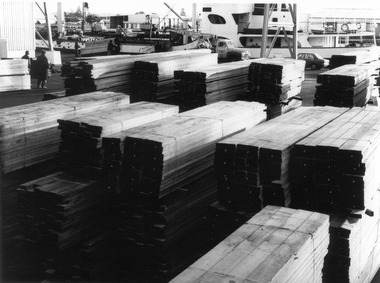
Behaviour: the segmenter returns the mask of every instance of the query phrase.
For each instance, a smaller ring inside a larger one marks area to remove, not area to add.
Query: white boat
[[[202,23],[202,32],[215,34],[219,37],[231,39],[237,47],[243,47],[251,53],[251,57],[260,57],[262,38],[262,28],[264,19],[264,4],[219,4],[213,3],[211,4],[203,4]],[[327,24],[324,22],[309,24],[310,32],[303,29],[298,31],[298,52],[308,52],[319,53],[322,57],[329,58],[335,54],[339,54],[361,50],[366,50],[377,52],[380,56],[380,48],[376,46],[375,30],[373,24],[362,22],[358,22],[353,26],[348,22],[337,21]],[[289,45],[293,47],[293,37],[292,33],[293,25],[291,14],[288,9],[288,4],[274,4],[273,10],[269,18],[269,30],[266,44],[268,48],[275,37],[275,31],[280,27],[284,27],[286,31],[286,37],[283,31],[278,35],[274,43],[273,48],[267,57],[291,57],[286,39],[288,38]]]

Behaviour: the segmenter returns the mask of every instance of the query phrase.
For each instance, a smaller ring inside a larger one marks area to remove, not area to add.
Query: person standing
[[[31,64],[31,60],[29,56],[29,51],[25,51],[25,53],[21,58],[21,59],[25,59],[28,60],[28,71],[30,74]]]
[[[107,51],[108,51],[108,55],[113,55],[115,50],[115,46],[112,40],[110,40],[108,44]]]
[[[81,53],[81,48],[79,44],[79,40],[78,38],[75,42],[75,57],[79,57]]]
[[[36,66],[36,71],[38,80],[37,81],[37,88],[47,88],[47,85],[46,87],[48,77],[49,69],[50,65],[48,60],[45,54],[47,53],[45,52],[47,51],[43,50],[41,51],[41,55],[37,57]]]

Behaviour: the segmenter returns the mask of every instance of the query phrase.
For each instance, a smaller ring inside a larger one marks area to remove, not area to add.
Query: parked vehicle
[[[250,54],[246,49],[242,48],[237,48],[231,40],[227,39],[218,39],[216,44],[216,48],[215,49],[218,54],[218,60],[221,62],[226,62],[246,60],[250,59]]]
[[[328,67],[329,63],[329,61],[328,59],[324,59],[322,56],[317,53],[299,53],[297,57],[297,59],[304,60],[306,61],[305,68],[309,68],[313,70],[318,70],[324,67]]]

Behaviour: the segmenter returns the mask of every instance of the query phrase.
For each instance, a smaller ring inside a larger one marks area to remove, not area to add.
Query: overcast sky
[[[89,13],[101,16],[112,15],[122,15],[133,14],[142,11],[149,14],[154,12],[163,15],[174,16],[163,2],[150,0],[127,0],[88,0],[89,9]],[[296,0],[297,5],[299,13],[316,13],[324,8],[357,8],[376,9],[380,10],[380,0],[300,0]],[[198,2],[190,1],[167,2],[171,8],[179,14],[183,7],[188,17],[191,17],[192,11],[192,3],[197,3],[197,13],[200,13],[202,8],[203,3],[235,3],[235,1],[229,0],[207,0]],[[64,12],[76,11],[78,7],[82,7],[82,1],[67,0],[55,1],[57,0],[47,1],[50,14],[56,14],[57,8],[57,2],[62,2],[62,7]],[[239,0],[236,3],[255,3],[251,1]],[[274,2],[276,1],[261,0],[256,3]]]
[[[169,10],[164,4],[164,2],[149,0],[130,1],[110,0],[88,0],[89,8],[89,13],[101,15],[131,14],[142,11],[149,13],[155,12],[161,14],[165,14],[169,12]],[[349,8],[361,8],[380,9],[380,1],[378,0],[328,0],[297,0],[296,2],[298,5],[299,12],[309,12],[319,10],[325,7],[336,8],[336,7]],[[223,0],[209,0],[207,1],[200,1],[196,2],[192,1],[187,1],[167,2],[177,13],[181,13],[181,8],[184,8],[187,14],[191,16],[192,8],[192,3],[198,3],[198,9],[201,9],[202,3],[236,3],[231,0],[227,1]],[[82,1],[64,0],[62,2],[64,11],[75,11],[78,7],[82,5]],[[236,2],[243,3],[255,3],[251,1],[242,0]],[[262,0],[257,3],[272,2],[276,2],[274,1]],[[55,5],[51,4],[53,9]],[[49,1],[47,2],[51,3],[54,1]]]

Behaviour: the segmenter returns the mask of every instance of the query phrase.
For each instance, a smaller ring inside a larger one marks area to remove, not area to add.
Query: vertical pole
[[[269,12],[269,4],[264,4],[264,14],[263,23],[262,36],[262,40],[260,57],[263,58],[266,56],[266,47],[268,34],[268,30]]]
[[[294,27],[293,25],[293,58],[295,59],[297,58],[298,50],[298,25],[297,8],[297,4],[293,4],[293,11],[292,11]],[[290,3],[289,5],[291,5]]]
[[[64,29],[64,17],[63,13],[62,4],[63,3],[59,2],[57,4],[57,18],[58,32],[59,32],[63,33]]]
[[[195,30],[197,29],[197,5],[198,4],[194,3],[192,5],[192,29]]]
[[[85,11],[84,2],[82,2],[82,11],[83,15],[82,26],[82,31],[84,34],[85,19]]]
[[[44,10],[46,21],[47,28],[48,32],[48,39],[49,43],[50,51],[54,51],[53,44],[52,36],[51,31],[51,26],[49,20],[48,12],[46,2],[44,2]]]

